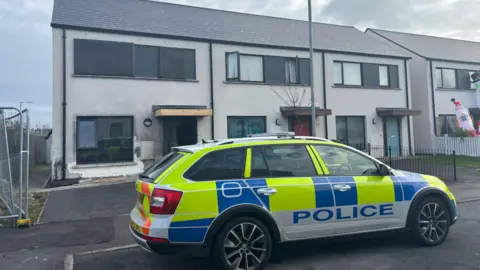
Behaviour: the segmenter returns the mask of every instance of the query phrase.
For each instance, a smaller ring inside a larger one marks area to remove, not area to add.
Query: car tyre
[[[254,218],[248,217],[240,217],[227,222],[218,233],[211,251],[213,263],[216,269],[238,269],[261,270],[267,265],[271,256],[273,245],[272,238],[269,229],[260,221]]]
[[[449,230],[451,223],[451,218],[449,210],[446,204],[442,201],[435,197],[427,197],[419,204],[413,213],[412,232],[414,238],[421,246],[436,246],[442,244],[448,236]]]

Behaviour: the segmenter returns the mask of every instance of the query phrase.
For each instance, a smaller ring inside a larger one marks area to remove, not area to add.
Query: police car
[[[208,250],[217,268],[224,269],[262,269],[267,264],[276,245],[284,242],[407,228],[414,239],[424,246],[440,245],[446,238],[457,217],[455,198],[446,185],[437,177],[395,170],[369,155],[348,146],[325,139],[309,137],[299,137],[289,134],[264,134],[246,138],[207,142],[190,146],[174,147],[171,153],[144,171],[136,182],[137,202],[131,213],[130,231],[139,245],[148,251],[163,254],[185,251],[194,248]]]

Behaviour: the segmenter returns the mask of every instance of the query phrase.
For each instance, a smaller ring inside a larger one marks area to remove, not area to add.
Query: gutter
[[[405,80],[406,101],[406,104],[407,110],[410,109],[409,94],[408,74],[407,64],[407,61],[405,58],[404,62]],[[407,122],[408,136],[409,154],[412,155],[411,134],[411,130],[410,121],[411,123],[410,117],[412,116],[407,116]]]
[[[213,68],[213,49],[211,41],[209,44],[209,58],[210,78],[210,105],[212,110],[211,125],[211,135],[213,141],[215,137],[214,133],[215,129],[214,106],[214,87]]]
[[[62,86],[63,90],[62,95],[62,176],[61,180],[66,180],[66,105],[67,107],[66,98],[66,31],[64,27],[62,30],[62,55],[63,53],[62,62],[63,68],[62,75]]]

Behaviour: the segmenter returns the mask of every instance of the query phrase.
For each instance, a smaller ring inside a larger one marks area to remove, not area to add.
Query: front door
[[[334,231],[332,224],[333,217],[331,209],[334,205],[333,193],[327,179],[323,175],[319,176],[321,170],[316,160],[312,159],[310,148],[302,144],[293,145],[277,145],[252,147],[251,152],[251,174],[248,184],[266,180],[266,187],[256,190],[259,197],[268,204],[268,209],[276,221],[284,236],[290,240],[306,239],[333,235]]]
[[[397,156],[401,155],[400,126],[400,118],[396,117],[388,117],[384,118],[384,125],[385,125],[384,129],[385,143],[386,147],[385,152],[386,150],[386,155],[393,156]]]
[[[308,117],[291,117],[289,120],[290,127],[290,131],[292,131],[298,136],[311,136],[311,119]]]
[[[330,145],[316,145],[312,148],[317,151],[324,164],[325,172],[329,181],[332,186],[335,198],[334,217],[334,234],[339,235],[397,228],[404,226],[405,222],[404,208],[402,204],[402,194],[401,187],[388,176],[380,176],[376,163],[368,157],[344,148]]]

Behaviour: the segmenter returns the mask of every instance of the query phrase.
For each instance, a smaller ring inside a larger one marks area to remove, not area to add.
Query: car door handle
[[[333,185],[333,189],[336,190],[343,192],[347,191],[351,189],[351,186],[349,185],[343,184],[339,184],[337,185]]]
[[[277,193],[277,190],[273,188],[260,188],[262,189],[258,189],[257,192],[258,194],[266,196],[270,196]]]

